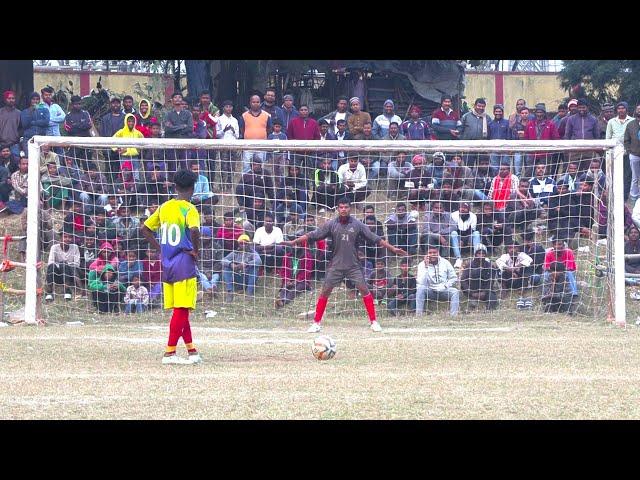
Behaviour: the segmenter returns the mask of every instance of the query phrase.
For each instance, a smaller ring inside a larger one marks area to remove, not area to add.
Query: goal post
[[[372,141],[359,140],[347,141],[252,140],[142,139],[89,137],[55,137],[35,136],[29,141],[28,152],[29,161],[27,229],[25,321],[29,323],[37,323],[37,307],[39,300],[36,291],[38,280],[39,219],[41,150],[43,146],[58,147],[65,149],[87,149],[96,153],[96,162],[101,162],[102,171],[105,167],[107,153],[116,148],[125,148],[160,151],[169,150],[195,152],[197,160],[199,152],[262,152],[271,155],[276,152],[316,161],[320,153],[326,153],[334,159],[338,152],[361,159],[370,155],[391,155],[402,151],[409,159],[416,154],[431,156],[436,152],[442,152],[446,155],[497,154],[513,160],[514,152],[533,155],[537,152],[553,153],[572,152],[594,152],[605,153],[608,199],[608,218],[612,220],[607,223],[607,264],[604,270],[612,306],[609,310],[618,324],[625,325],[624,222],[623,174],[622,169],[624,148],[613,140],[543,141],[511,141],[501,140],[479,141],[405,141],[380,140]],[[382,207],[384,212],[392,212],[399,199],[385,196],[386,191],[380,189],[374,203]],[[243,159],[237,157],[233,187],[236,186],[238,176],[242,174]],[[307,299],[307,306],[312,308],[314,303]],[[317,295],[317,291],[311,291],[310,299]],[[98,152],[102,152],[103,160],[99,160]],[[170,166],[164,173],[171,174]],[[233,193],[225,195],[232,200]]]

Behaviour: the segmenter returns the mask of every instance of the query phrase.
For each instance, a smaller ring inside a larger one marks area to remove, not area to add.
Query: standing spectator
[[[568,114],[563,117],[560,121],[560,123],[558,126],[558,133],[561,138],[565,138],[566,128],[567,122],[571,116],[575,115],[578,111],[577,107],[578,99],[572,99],[567,103],[568,109]]]
[[[145,138],[151,138],[151,127],[152,123],[157,123],[157,118],[152,115],[151,108],[151,104],[149,100],[145,99],[141,99],[139,103],[139,107],[138,112],[134,113],[136,120],[136,128],[142,133]]]
[[[525,99],[520,98],[516,102],[516,111],[509,115],[509,126],[513,129],[515,125],[519,122],[522,117],[522,110],[527,108],[527,112],[526,114],[528,119],[533,119],[533,115],[530,114],[528,109],[526,103]]]
[[[369,113],[361,111],[361,103],[359,97],[352,97],[350,100],[351,116],[347,119],[347,123],[349,132],[352,137],[356,137],[364,132],[363,127],[365,122],[371,122],[371,118]]]
[[[416,219],[408,214],[406,204],[399,202],[396,206],[396,211],[389,216],[385,222],[386,227],[387,225],[388,240],[391,245],[401,248],[406,251],[411,255],[416,254],[418,249],[418,229]]]
[[[461,291],[467,295],[473,300],[486,302],[486,310],[495,310],[498,306],[498,298],[493,288],[493,280],[495,275],[495,271],[491,263],[486,257],[487,253],[487,248],[481,244],[474,248],[474,257],[461,273],[460,284]]]
[[[70,136],[85,137],[90,137],[93,124],[90,114],[85,110],[82,109],[82,100],[80,96],[75,95],[71,97],[71,110],[67,115],[64,122],[64,129]],[[78,147],[70,147],[69,153],[83,169],[86,169],[87,162],[92,159],[91,150]]]
[[[418,264],[417,276],[416,309],[416,315],[420,316],[423,315],[425,301],[450,301],[450,315],[455,317],[458,313],[459,305],[459,291],[455,287],[457,280],[456,272],[450,262],[440,256],[438,245],[429,245],[423,261]]]
[[[493,108],[494,119],[488,123],[489,134],[488,139],[493,140],[499,139],[502,140],[513,140],[512,130],[509,126],[509,121],[504,118],[504,107],[500,104],[496,104]],[[502,161],[509,161],[510,159],[508,154],[504,153],[502,154],[494,152],[490,154],[491,167],[498,168]]]
[[[284,125],[284,113],[282,109],[276,105],[276,90],[271,87],[267,87],[263,99],[265,100],[261,103],[260,108],[271,116],[272,121],[278,118]]]
[[[617,113],[616,117],[610,119],[607,125],[605,137],[607,139],[614,139],[620,142],[624,143],[624,135],[627,125],[634,121],[633,117],[627,115],[628,110],[628,106],[627,102],[621,101],[616,104],[616,109]],[[627,201],[629,197],[632,175],[629,158],[629,153],[625,152],[623,159],[624,196],[624,200]]]
[[[6,204],[7,209],[13,214],[20,215],[27,206],[28,184],[28,158],[22,157],[19,164],[19,169],[12,174],[11,175],[11,185],[14,192],[14,200],[9,200]]]
[[[120,165],[118,170],[118,174],[122,170],[125,163],[129,162],[132,167],[133,174],[136,181],[140,181],[141,177],[140,176],[141,165],[139,152],[136,148],[130,147],[115,147],[111,150],[116,150],[120,156]],[[144,138],[143,134],[135,128],[136,124],[136,119],[134,115],[129,113],[125,115],[125,126],[121,129],[114,133],[113,138]]]
[[[136,313],[142,313],[147,310],[150,298],[149,293],[146,287],[140,284],[141,279],[139,274],[135,274],[132,278],[131,285],[128,286],[124,297],[125,309],[126,314],[132,314],[132,308],[135,307]]]
[[[405,138],[409,140],[432,140],[434,135],[427,121],[426,121],[420,117],[421,111],[420,107],[417,105],[412,105],[409,111],[410,119],[401,124],[401,131]]]
[[[171,97],[173,109],[167,113],[164,119],[164,126],[165,138],[187,139],[193,137],[193,116],[191,112],[184,108],[183,98],[180,92],[174,92]],[[187,150],[183,149],[169,149],[168,153],[169,159],[168,170],[173,172],[186,167],[182,164],[187,157]]]
[[[404,310],[414,310],[415,306],[416,292],[417,288],[416,277],[410,273],[409,266],[409,260],[405,259],[401,259],[399,264],[400,274],[392,279],[388,286],[387,295],[388,300],[387,305],[387,309],[392,316],[397,316],[400,308]]]
[[[488,139],[489,135],[488,125],[492,120],[490,116],[486,114],[485,110],[486,106],[486,100],[479,98],[475,101],[473,109],[462,116],[460,128],[458,128],[459,134],[459,138],[463,140],[484,140]]]
[[[347,123],[344,119],[337,120],[337,126],[336,141],[345,141],[354,139],[347,129]],[[346,163],[346,155],[344,151],[339,151],[337,154],[337,159],[333,160],[332,164],[332,168],[337,171],[339,167]],[[372,127],[369,121],[368,124],[369,129]],[[366,122],[363,128],[367,129],[367,124]]]
[[[239,120],[240,137],[249,140],[265,140],[272,129],[272,123],[273,119],[271,115],[261,108],[259,95],[254,95],[250,97],[250,107],[248,111],[244,112]],[[242,154],[243,164],[242,172],[245,173],[251,170],[251,161],[257,157],[258,161],[265,162],[265,152],[254,151],[250,150],[243,150]]]
[[[542,103],[535,104],[535,119],[528,122],[524,135],[524,140],[557,140],[560,138],[554,123],[546,118],[546,106]],[[558,156],[553,153],[546,153],[538,152],[531,155],[527,155],[527,159],[530,159],[536,165],[542,162],[546,163],[549,168],[550,173],[555,177],[559,168]],[[525,165],[526,169],[525,176],[527,177],[531,175],[531,165]]]
[[[255,250],[260,256],[262,265],[266,267],[276,267],[280,266],[284,252],[284,246],[278,245],[284,241],[283,234],[281,228],[274,226],[274,215],[268,212],[264,217],[264,225],[256,229],[253,240]]]
[[[223,258],[222,262],[223,266],[223,277],[226,294],[224,300],[227,304],[233,301],[233,291],[239,288],[246,292],[246,296],[253,297],[255,292],[255,286],[258,274],[258,269],[262,263],[259,255],[251,247],[251,242],[248,235],[244,234],[238,238],[238,249],[233,251]]]
[[[520,111],[519,117],[516,118],[512,130],[513,140],[522,140],[525,138],[525,134],[532,119],[528,107],[524,106]],[[521,176],[523,171],[523,155],[526,163],[527,159],[527,154],[522,152],[513,152],[513,158],[514,174]]]
[[[207,90],[203,90],[199,96],[199,102],[198,107],[199,105],[201,111],[210,113],[212,116],[217,117],[219,116],[219,110],[217,106],[211,102],[211,93]],[[214,136],[210,138],[215,138]]]
[[[46,108],[49,110],[49,118],[50,116],[49,126],[46,133],[47,136],[60,136],[60,125],[64,122],[66,115],[60,106],[53,101],[54,88],[46,86],[48,87],[41,89],[42,98]],[[56,152],[60,154],[62,152]]]
[[[607,128],[609,121],[615,117],[615,113],[613,104],[609,103],[605,103],[601,109],[601,113],[597,120],[598,120],[598,126],[599,136],[598,138],[602,139],[606,139],[606,134]]]
[[[54,301],[53,291],[54,285],[63,285],[65,290],[64,300],[72,300],[71,288],[76,286],[76,279],[78,276],[78,270],[80,266],[80,252],[78,246],[73,241],[73,236],[65,232],[62,232],[60,243],[52,245],[48,258],[46,275],[47,279],[45,301]]]
[[[352,202],[359,202],[364,200],[368,195],[370,193],[367,188],[367,178],[366,171],[363,165],[359,162],[357,157],[350,157],[347,164],[341,165],[337,172],[341,183],[345,188],[346,192],[344,196]]]
[[[309,107],[306,105],[301,105],[299,109],[299,116],[291,120],[287,129],[287,136],[289,140],[320,140],[320,132],[317,121],[309,117]],[[301,166],[305,172],[304,176],[308,179],[312,178],[312,170],[315,166],[315,157],[308,152],[304,151],[296,154],[297,159],[295,163]]]
[[[629,155],[629,159],[632,175],[630,187],[629,199],[635,204],[640,195],[640,135],[640,103],[635,108],[634,115],[635,119],[627,124],[624,134],[624,145],[626,153]]]
[[[21,127],[23,130],[23,138],[21,148],[24,152],[28,152],[28,142],[34,135],[45,135],[49,124],[49,110],[41,101],[40,93],[34,92],[30,95],[30,104],[28,108],[20,112],[20,119]]]
[[[311,290],[311,282],[313,278],[314,268],[314,259],[306,244],[302,245],[296,246],[285,254],[282,262],[282,266],[279,271],[279,275],[282,279],[278,297],[275,301],[275,309],[283,308],[285,305],[294,301],[295,297],[305,291]]]
[[[389,125],[394,121],[398,126],[402,124],[402,119],[394,113],[395,105],[392,99],[387,99],[383,105],[383,113],[375,118],[372,125],[372,132],[375,138],[381,139],[385,139],[389,131]]]
[[[435,134],[438,140],[454,140],[458,138],[460,134],[458,129],[461,125],[461,122],[457,112],[452,109],[452,97],[446,94],[441,97],[441,106],[432,113],[431,124]]]
[[[130,114],[134,115],[137,113],[134,107],[133,108],[134,101],[133,97],[130,95],[125,95],[122,100],[123,106],[123,108],[122,113],[125,115]]]
[[[578,113],[570,117],[567,121],[565,134],[564,138],[568,140],[580,140],[599,139],[600,135],[598,127],[598,119],[589,113],[587,103],[585,99],[579,99],[577,104],[578,106]],[[583,172],[587,170],[591,158],[599,154],[596,152],[570,152],[568,161],[579,161],[579,172]]]
[[[240,135],[240,129],[238,121],[232,114],[234,107],[232,101],[226,100],[223,103],[223,114],[218,117],[217,122],[217,138],[221,139],[234,141],[238,139]],[[233,174],[235,170],[235,164],[238,158],[236,149],[225,149],[220,152],[221,158],[221,180],[224,191],[228,190],[231,186],[233,179]]]
[[[294,103],[294,98],[291,94],[287,94],[283,96],[282,115],[282,122],[284,131],[288,130],[289,125],[291,121],[295,118],[299,116],[299,111],[295,108]]]
[[[104,115],[101,119],[101,126],[100,135],[103,137],[113,137],[115,133],[124,127],[124,115],[121,108],[121,100],[117,97],[112,97],[110,101],[110,112]],[[120,157],[118,151],[111,149],[105,151],[107,157],[109,173],[112,179],[116,176],[120,168]]]
[[[8,145],[13,155],[20,156],[20,131],[21,111],[16,108],[16,96],[13,91],[8,90],[3,93],[4,105],[0,110],[0,145]]]
[[[340,120],[344,120],[346,125],[348,125],[348,121],[352,113],[348,109],[348,101],[346,97],[340,96],[337,101],[337,106],[336,110],[321,118],[321,120],[325,120],[329,122],[330,128],[333,134],[337,136],[338,131],[337,122]]]
[[[576,278],[577,265],[575,261],[575,257],[573,251],[566,247],[565,240],[564,238],[558,237],[553,242],[553,247],[547,251],[544,259],[543,270],[543,281],[547,282],[550,275],[550,267],[552,263],[559,262],[563,264],[565,268],[565,274],[569,283],[572,296],[578,296],[578,288]]]
[[[557,114],[553,117],[552,121],[556,127],[557,131],[558,130],[561,123],[562,119],[566,117],[568,112],[568,107],[566,103],[561,103],[558,107]]]

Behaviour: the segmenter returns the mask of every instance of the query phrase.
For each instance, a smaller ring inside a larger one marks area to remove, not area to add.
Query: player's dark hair
[[[174,176],[174,182],[176,186],[179,190],[187,190],[193,188],[198,178],[197,174],[189,170],[180,169]]]
[[[347,198],[345,197],[343,197],[338,200],[338,205],[351,205],[351,201]]]

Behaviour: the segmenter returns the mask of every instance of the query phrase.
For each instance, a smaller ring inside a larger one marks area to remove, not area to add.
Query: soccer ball
[[[312,348],[312,352],[315,358],[319,360],[328,360],[334,357],[336,350],[336,344],[334,340],[328,336],[323,335],[316,338],[313,343]]]

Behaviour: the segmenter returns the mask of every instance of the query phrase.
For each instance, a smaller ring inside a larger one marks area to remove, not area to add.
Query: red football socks
[[[370,322],[372,322],[376,321],[376,315],[373,296],[370,292],[369,294],[363,297],[363,301],[367,311],[369,318]]]
[[[193,353],[197,350],[193,346],[192,341],[192,337],[189,320],[189,309],[185,308],[174,308],[170,323],[170,328],[167,353],[173,352],[174,354],[178,342],[181,336],[187,346],[189,353]]]
[[[316,323],[320,323],[324,314],[328,301],[328,297],[320,296],[319,297],[317,301],[315,312],[314,322]]]

